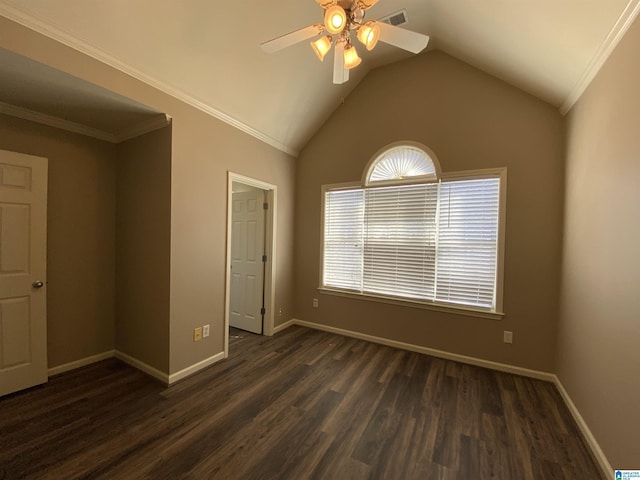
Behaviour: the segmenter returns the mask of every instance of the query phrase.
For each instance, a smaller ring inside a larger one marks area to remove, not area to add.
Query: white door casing
[[[255,333],[262,334],[263,326],[262,314],[264,289],[264,267],[263,256],[265,251],[264,200],[264,192],[257,188],[250,191],[233,193],[232,199],[231,256],[229,322],[231,326]]]
[[[46,293],[46,237],[47,193],[47,159],[18,153],[0,150],[0,396],[46,382],[47,378]]]

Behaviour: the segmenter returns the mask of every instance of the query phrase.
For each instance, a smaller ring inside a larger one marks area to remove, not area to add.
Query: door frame
[[[277,207],[277,186],[263,181],[228,171],[227,186],[226,251],[225,278],[224,335],[224,357],[227,358],[229,353],[229,326],[230,292],[231,242],[232,226],[232,197],[233,183],[235,182],[261,189],[265,191],[265,200],[269,205],[265,219],[265,240],[267,260],[265,267],[264,284],[264,303],[265,313],[263,321],[263,334],[267,336],[273,336],[274,332],[276,282],[276,259]]]

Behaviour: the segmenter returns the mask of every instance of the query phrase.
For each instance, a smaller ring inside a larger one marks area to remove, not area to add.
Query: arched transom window
[[[439,166],[434,154],[425,147],[418,144],[405,142],[387,147],[373,157],[365,171],[365,177],[363,182],[366,186],[384,184],[415,183],[419,182],[423,183],[437,181],[440,172]]]

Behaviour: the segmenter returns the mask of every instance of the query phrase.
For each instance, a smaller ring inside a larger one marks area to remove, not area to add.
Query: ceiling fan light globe
[[[380,30],[378,26],[373,22],[368,22],[363,25],[357,30],[357,38],[367,49],[369,51],[373,50],[377,44],[380,34]]]
[[[361,58],[359,57],[355,48],[353,45],[348,45],[344,51],[344,68],[351,69],[357,67],[361,62]]]
[[[337,34],[343,31],[347,23],[347,16],[345,11],[342,7],[338,5],[334,5],[326,10],[324,20],[326,30],[331,34]]]
[[[331,48],[332,44],[332,36],[322,36],[317,40],[313,42],[309,42],[312,48],[320,60],[323,61],[325,56]]]

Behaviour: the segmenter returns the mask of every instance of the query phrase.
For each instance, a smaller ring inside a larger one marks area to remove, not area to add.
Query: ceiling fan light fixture
[[[334,5],[325,11],[324,21],[326,30],[331,34],[337,34],[343,31],[347,23],[347,18],[346,11],[342,7],[338,5]]]
[[[379,39],[380,30],[376,23],[372,21],[370,21],[359,27],[356,34],[358,39],[367,48],[368,52],[374,49]]]
[[[321,37],[317,40],[313,42],[309,42],[312,48],[320,60],[323,61],[325,56],[331,48],[332,44],[332,37],[327,35]]]
[[[349,69],[355,68],[361,63],[361,59],[358,55],[356,50],[354,46],[348,43],[344,50],[344,68]]]

